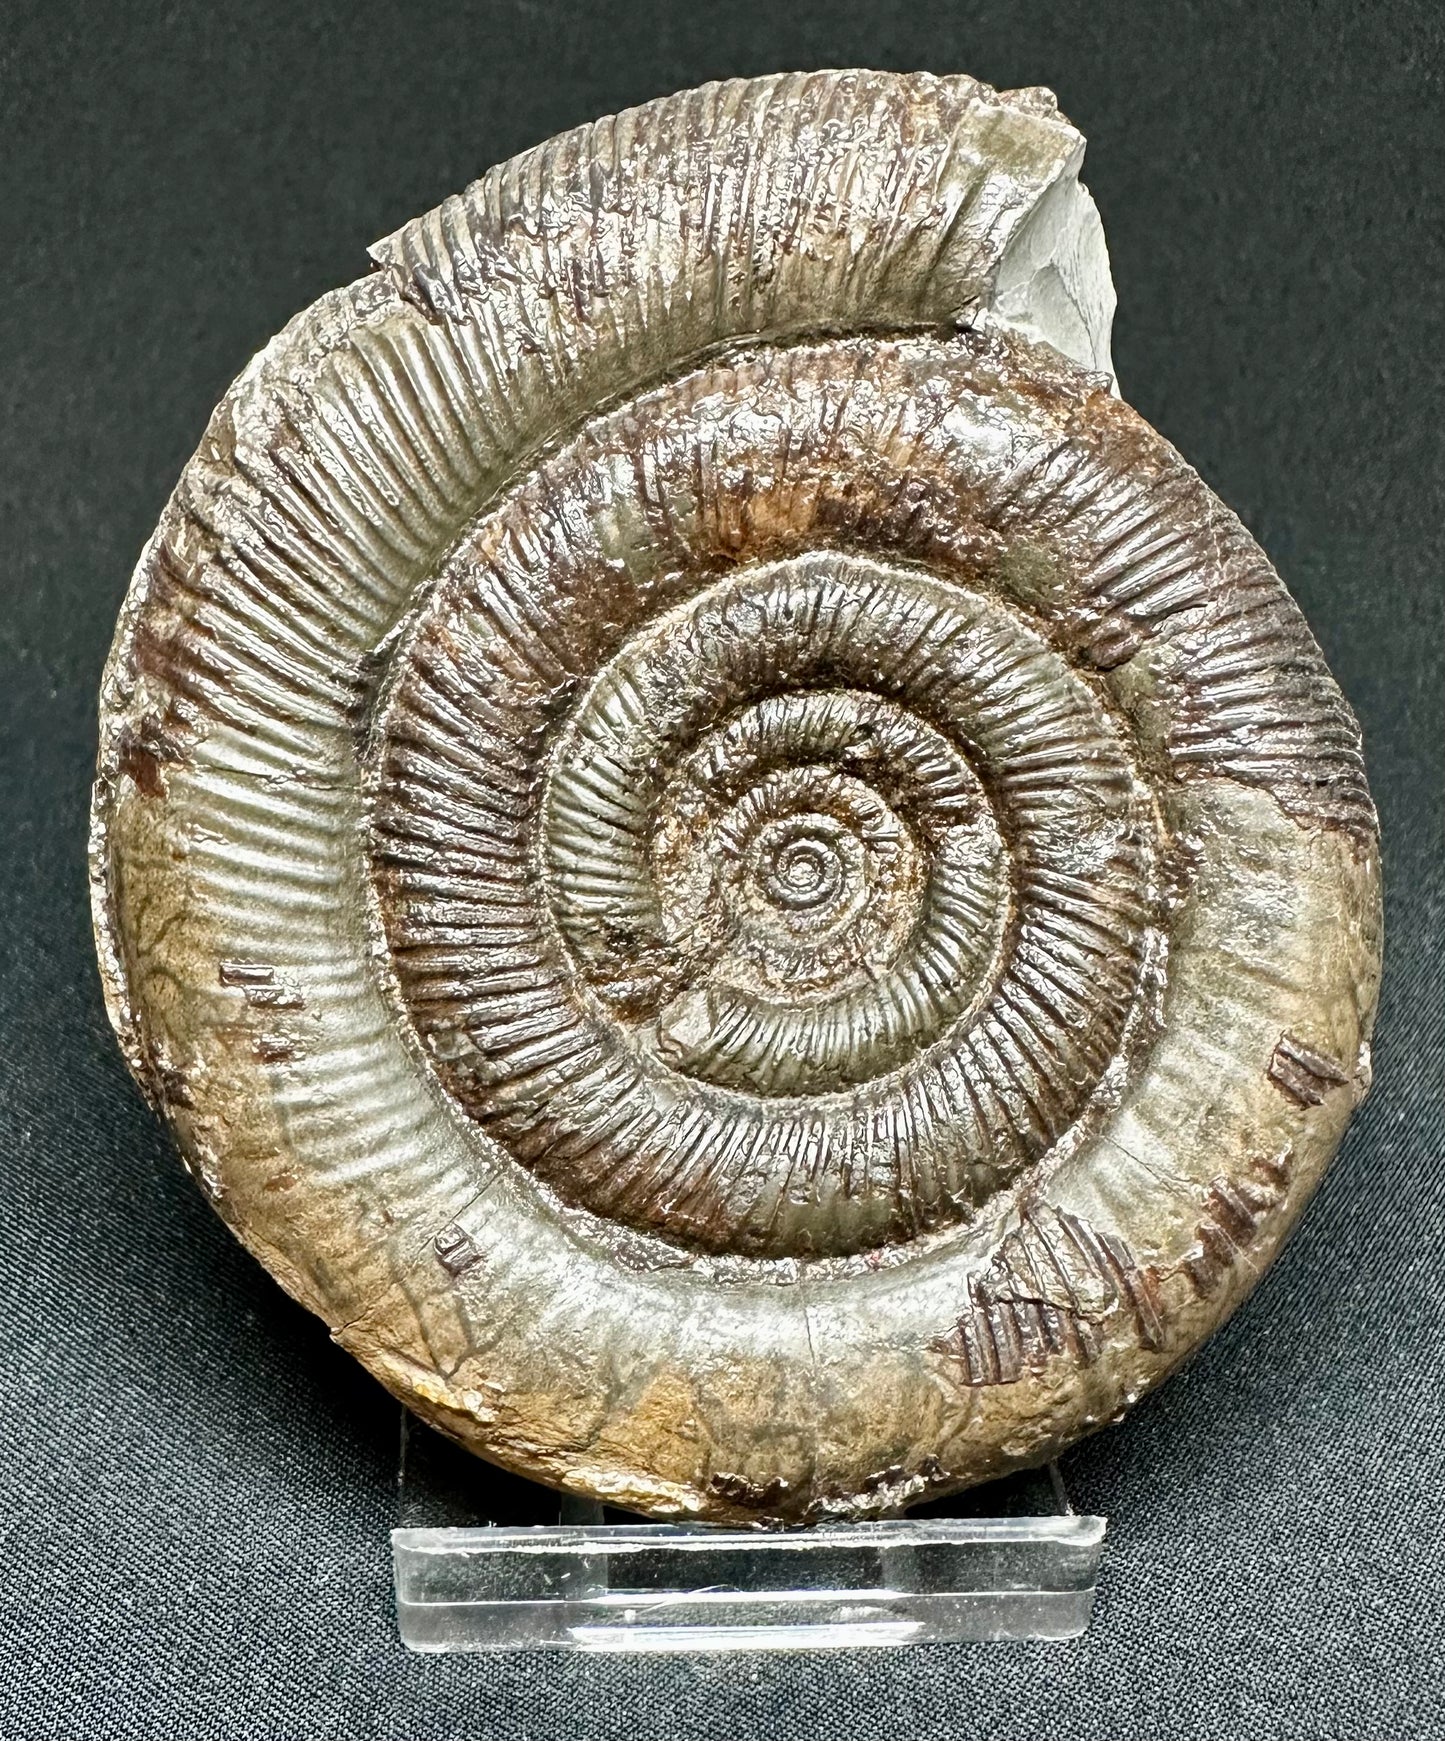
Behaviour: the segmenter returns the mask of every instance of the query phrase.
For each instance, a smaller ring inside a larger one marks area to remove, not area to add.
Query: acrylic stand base
[[[908,1518],[776,1533],[651,1524],[556,1494],[482,1465],[411,1419],[404,1420],[399,1521],[391,1537],[401,1640],[414,1650],[445,1652],[521,1649],[664,1652],[893,1646],[934,1641],[1074,1637],[1088,1626],[1106,1520],[1071,1513],[1056,1465],[925,1507]]]

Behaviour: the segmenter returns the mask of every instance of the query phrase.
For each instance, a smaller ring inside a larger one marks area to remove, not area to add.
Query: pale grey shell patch
[[[969,81],[843,72],[712,86],[583,128],[504,166],[375,250],[379,272],[301,315],[227,394],[140,564],[105,680],[93,855],[97,932],[111,1009],[129,1057],[221,1212],[268,1266],[413,1407],[499,1462],[661,1515],[800,1519],[882,1509],[1048,1455],[1152,1385],[1240,1299],[1308,1197],[1360,1090],[1379,962],[1377,844],[1355,725],[1295,607],[1247,533],[1109,387],[1107,274],[1095,215],[1076,178],[1083,143],[1042,92],[1001,96]]]

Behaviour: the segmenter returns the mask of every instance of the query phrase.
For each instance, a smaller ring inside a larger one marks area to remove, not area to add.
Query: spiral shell
[[[137,571],[105,682],[93,855],[97,932],[113,1017],[130,1061],[221,1213],[276,1275],[413,1408],[498,1462],[657,1515],[790,1520],[885,1510],[1049,1456],[1151,1386],[1241,1299],[1307,1199],[1365,1085],[1379,961],[1378,845],[1356,726],[1294,604],[1240,524],[1111,388],[1102,239],[1077,173],[1083,143],[1042,91],[999,94],[968,80],[843,73],[708,86],[566,135],[503,167],[373,251],[379,271],[297,317],[223,400]]]

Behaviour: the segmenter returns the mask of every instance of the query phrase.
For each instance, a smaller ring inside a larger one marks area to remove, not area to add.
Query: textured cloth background
[[[1032,1738],[1415,1737],[1445,1733],[1442,1237],[1442,615],[1442,25],[1434,4],[960,4],[851,0],[722,7],[545,0],[430,8],[377,1],[192,6],[11,0],[1,44],[4,121],[0,601],[0,1208],[3,1557],[0,1573],[0,1736],[18,1738],[620,1738]],[[254,350],[302,304],[365,269],[364,246],[516,150],[594,115],[715,76],[845,64],[965,70],[999,85],[1049,83],[1092,142],[1085,176],[1102,208],[1120,291],[1116,354],[1124,391],[1258,533],[1300,600],[1362,722],[1387,845],[1389,949],[1374,1092],[1295,1241],[1235,1322],[1162,1392],[1066,1461],[1076,1503],[1111,1516],[1106,1575],[1092,1633],[1073,1645],[942,1647],[895,1655],[585,1660],[408,1658],[396,1643],[386,1560],[396,1469],[396,1408],[242,1252],[201,1202],[127,1078],[105,1023],[91,951],[82,858],[98,676],[129,570],[215,400]]]

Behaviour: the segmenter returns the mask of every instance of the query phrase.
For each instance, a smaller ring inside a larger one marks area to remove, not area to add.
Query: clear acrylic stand
[[[1072,1513],[1057,1465],[924,1507],[908,1518],[773,1532],[650,1524],[489,1469],[409,1417],[403,1421],[399,1525],[392,1533],[396,1601],[402,1640],[415,1651],[452,1652],[541,1648],[596,1652],[790,1649],[889,1646],[935,1641],[1074,1637],[1088,1628],[1106,1520]]]

